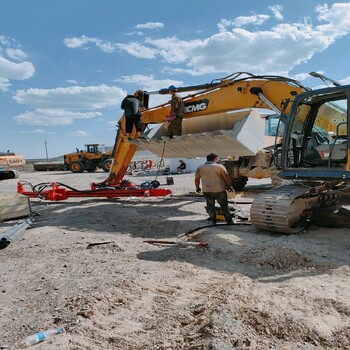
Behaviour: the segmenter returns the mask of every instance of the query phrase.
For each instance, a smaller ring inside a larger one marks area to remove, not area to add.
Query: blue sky
[[[303,0],[286,1],[250,0],[243,1],[225,0],[207,1],[191,0],[163,1],[159,0],[135,1],[93,0],[0,0],[0,151],[10,150],[29,158],[46,158],[45,140],[50,158],[82,148],[85,143],[102,143],[113,145],[116,132],[115,126],[122,114],[120,104],[124,96],[139,89],[150,91],[166,88],[171,84],[181,86],[205,83],[241,70],[255,74],[276,74],[296,79],[310,87],[320,86],[320,81],[308,76],[308,72],[317,71],[342,83],[350,83],[350,2]],[[170,96],[160,96],[153,99],[153,104],[167,101]]]

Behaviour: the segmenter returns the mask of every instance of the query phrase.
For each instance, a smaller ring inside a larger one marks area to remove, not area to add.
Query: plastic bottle
[[[56,328],[51,328],[47,330],[39,332],[28,337],[24,339],[23,344],[23,346],[28,347],[34,345],[43,341],[54,336],[63,332],[64,331],[62,327],[58,327]]]

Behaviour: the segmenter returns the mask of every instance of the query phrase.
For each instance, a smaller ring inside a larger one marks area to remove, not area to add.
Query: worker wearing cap
[[[219,203],[223,215],[228,225],[232,225],[233,223],[232,217],[228,206],[227,191],[233,191],[231,180],[226,169],[222,164],[218,164],[220,158],[214,153],[207,154],[207,162],[196,169],[195,180],[196,192],[201,192],[200,181],[202,182],[203,194],[206,200],[206,210],[209,215],[210,219],[213,224],[217,223],[215,211],[215,200]]]
[[[170,101],[171,107],[169,125],[168,123],[168,128],[166,136],[170,137],[168,138],[173,138],[173,136],[181,136],[182,130],[182,121],[184,114],[184,103],[182,99],[176,92],[178,90],[174,85],[170,85],[168,89],[169,89],[169,94],[172,96]]]

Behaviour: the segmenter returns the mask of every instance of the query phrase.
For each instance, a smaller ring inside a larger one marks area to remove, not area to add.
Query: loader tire
[[[227,170],[230,177],[232,183],[232,187],[237,191],[239,191],[243,189],[247,183],[248,182],[248,178],[244,176],[239,176],[234,177],[235,173],[235,168],[239,167],[239,163],[238,162],[234,162],[230,161],[232,162],[226,162],[223,164]]]
[[[112,164],[112,160],[111,159],[107,159],[103,161],[101,165],[101,167],[105,172],[109,172]]]
[[[73,161],[73,162],[69,164],[69,170],[74,173],[80,173],[84,172],[85,168],[85,166],[83,162],[77,161]]]
[[[239,191],[243,189],[246,185],[248,181],[248,178],[244,176],[240,176],[239,178],[231,178],[232,186],[236,191]]]
[[[88,172],[95,172],[96,168],[97,170],[97,165],[95,160],[87,160],[85,164],[86,170]]]

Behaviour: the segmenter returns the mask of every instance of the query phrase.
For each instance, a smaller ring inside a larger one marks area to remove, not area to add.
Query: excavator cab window
[[[300,101],[291,120],[289,128],[287,156],[285,162],[287,168],[307,169],[313,171],[318,171],[325,168],[330,172],[345,171],[348,161],[348,98],[346,94],[346,90],[331,94],[329,93],[311,94]]]
[[[277,135],[277,131],[279,135],[278,136],[282,136],[279,129],[278,128],[280,117],[279,115],[271,115],[265,118],[265,135],[268,136],[277,136]]]

